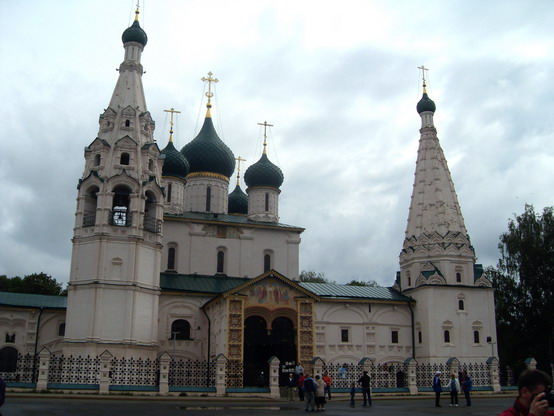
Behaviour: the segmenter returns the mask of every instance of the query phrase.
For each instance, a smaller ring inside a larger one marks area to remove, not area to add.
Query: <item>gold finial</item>
[[[238,161],[237,176],[237,186],[241,185],[240,184],[240,165],[241,161],[244,162],[246,161],[246,159],[242,159],[240,156],[234,159]]]
[[[263,125],[264,127],[264,141],[263,146],[264,146],[263,150],[263,154],[267,154],[267,127],[273,127],[273,125],[268,123],[267,122],[267,121],[262,122],[264,123],[258,123],[258,125]]]
[[[174,110],[174,108],[169,109],[171,110],[164,110],[162,111],[171,113],[170,120],[170,133],[169,142],[173,142],[172,133],[173,135],[173,124],[174,126],[173,119],[173,114],[176,113],[181,113],[180,111]]]
[[[137,0],[137,4],[135,14],[135,21],[139,21],[139,0]]]
[[[203,77],[200,79],[204,82],[208,82],[208,91],[205,95],[208,97],[206,117],[211,118],[211,114],[210,110],[212,105],[211,104],[211,98],[213,97],[213,93],[211,91],[211,87],[212,81],[214,84],[220,81],[216,78],[212,78],[213,73],[211,71],[209,72],[208,73],[208,77]]]
[[[423,65],[417,68],[422,71],[423,87],[423,93],[427,93],[426,88],[425,71],[426,71],[430,70]]]

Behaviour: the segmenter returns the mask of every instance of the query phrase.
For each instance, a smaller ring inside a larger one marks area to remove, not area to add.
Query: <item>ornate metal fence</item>
[[[235,388],[239,387],[243,387],[243,378],[244,366],[242,362],[237,360],[229,360],[226,365],[225,378],[226,387]]]
[[[513,386],[517,384],[516,381],[514,374],[514,370],[513,368],[508,366],[503,366],[505,367],[500,367],[499,372],[499,377],[500,385],[503,386]]]
[[[79,357],[61,355],[57,356],[51,355],[48,375],[48,382],[53,383],[93,384],[98,384],[99,380],[99,369],[100,361],[98,356],[94,357],[89,356],[85,357],[77,356]]]
[[[214,362],[191,360],[172,360],[170,364],[169,373],[169,385],[172,386],[215,387],[215,381],[216,363]]]
[[[363,373],[363,367],[356,364],[352,364],[344,363],[342,364],[329,364],[323,366],[323,371],[328,373],[333,380],[333,387],[338,388],[347,388],[351,387],[353,381],[358,388],[360,386],[357,382]]]
[[[403,363],[387,363],[377,365],[371,364],[368,368],[368,373],[371,378],[371,384],[373,388],[408,388],[407,371],[407,365]],[[334,364],[324,365],[323,370],[329,374],[333,380],[333,387],[338,388],[347,388],[351,387],[353,382],[356,387],[360,387],[358,381],[362,375],[364,370],[364,366],[360,364],[348,364]]]
[[[111,384],[114,385],[148,386],[157,386],[159,383],[159,360],[154,360],[146,359],[146,360],[131,358],[112,358]]]
[[[428,387],[432,386],[432,382],[433,378],[437,371],[439,371],[445,375],[450,369],[444,364],[422,364],[418,364],[416,370],[416,383],[418,387]]]
[[[15,371],[4,371],[0,372],[0,378],[1,378],[8,382],[35,383],[37,379],[38,369],[38,357],[33,355],[29,354],[24,355],[18,354],[16,363],[14,368],[9,369]]]
[[[466,371],[471,379],[474,386],[489,386],[492,384],[491,380],[490,369],[489,365],[485,363],[462,363],[460,366],[460,371]]]

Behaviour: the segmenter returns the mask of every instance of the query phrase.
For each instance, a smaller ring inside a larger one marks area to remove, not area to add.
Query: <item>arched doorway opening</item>
[[[293,321],[286,317],[277,317],[271,322],[271,326],[269,329],[266,321],[263,317],[255,315],[245,319],[244,344],[244,386],[252,386],[265,387],[269,385],[269,367],[268,360],[273,356],[278,357],[281,363],[296,361],[296,352],[295,331]],[[286,380],[287,374],[281,372],[279,381],[282,386]]]
[[[5,347],[0,350],[0,372],[16,372],[17,366],[18,352],[15,348],[11,347]]]

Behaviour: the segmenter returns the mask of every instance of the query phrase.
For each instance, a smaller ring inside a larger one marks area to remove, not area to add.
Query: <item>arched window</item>
[[[461,273],[460,272],[456,272],[456,282],[460,282],[462,281],[461,277]]]
[[[65,336],[65,323],[60,323],[58,329],[58,336]]]
[[[410,271],[408,271],[406,272],[407,278],[407,282],[408,286],[411,286],[411,276]]]
[[[161,228],[159,222],[156,217],[156,199],[155,195],[151,192],[147,191],[145,194],[146,199],[145,203],[145,207],[144,222],[143,226],[145,230],[156,233],[161,232]]]
[[[265,195],[265,211],[269,211],[269,193],[266,192]]]
[[[130,161],[130,157],[129,153],[122,153],[120,159],[120,164],[123,165],[129,165]]]
[[[187,320],[179,319],[172,322],[171,329],[171,340],[191,340],[191,328],[190,324]]]
[[[175,257],[176,251],[175,247],[169,247],[168,252],[167,270],[175,270]]]
[[[94,162],[94,166],[99,166],[101,162],[101,156],[100,154],[96,154],[95,157]]]
[[[130,127],[130,121],[128,118],[125,122],[125,127]]]
[[[0,350],[0,373],[5,372],[15,372],[17,367],[18,351],[13,347],[5,347]]]
[[[217,273],[224,273],[224,268],[225,254],[223,250],[219,250],[217,254]]]
[[[112,212],[110,218],[110,224],[117,226],[130,226],[132,222],[131,216],[131,212],[129,211],[130,199],[131,190],[127,187],[123,185],[117,185],[113,190],[114,196],[113,194]]]
[[[269,254],[265,254],[264,257],[264,272],[266,272],[270,270],[271,268],[271,255]]]
[[[97,186],[93,186],[88,189],[85,195],[84,200],[83,220],[82,227],[94,226],[96,222],[97,198],[97,193],[99,192],[99,188]]]
[[[463,299],[459,299],[458,302],[458,309],[460,310],[464,310],[465,306],[464,304],[464,300]]]
[[[149,161],[148,169],[152,172],[154,171],[154,162],[151,158]]]
[[[446,343],[450,343],[450,334],[449,330],[445,330],[444,333],[444,342]]]
[[[168,203],[171,202],[172,192],[172,185],[173,184],[169,183],[167,189],[167,201]]]
[[[206,194],[206,210],[208,213],[211,209],[211,187],[207,187]]]
[[[479,331],[475,330],[473,334],[474,336],[474,342],[475,344],[479,344],[480,342],[480,335]]]
[[[422,342],[422,332],[420,331],[418,331],[418,343],[421,344]]]

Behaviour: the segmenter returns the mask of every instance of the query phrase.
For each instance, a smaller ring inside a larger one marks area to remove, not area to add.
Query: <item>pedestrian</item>
[[[541,370],[527,370],[522,373],[518,380],[518,396],[513,406],[499,414],[499,416],[516,416],[523,415],[546,416],[554,416],[554,411],[548,409],[549,403],[546,397],[552,383],[550,376]]]
[[[299,399],[300,401],[304,401],[304,390],[303,385],[305,378],[304,374],[301,372],[299,375],[297,382],[298,393]]]
[[[293,373],[289,373],[288,378],[286,384],[287,390],[287,394],[289,401],[293,401],[294,399],[293,398],[294,392],[298,386],[297,382],[298,381],[294,378]]]
[[[5,395],[6,385],[5,381],[1,378],[0,379],[0,407],[4,404],[5,400]]]
[[[452,407],[453,406],[458,407],[458,394],[460,390],[460,384],[458,379],[455,374],[451,374],[450,387],[450,395],[451,401],[450,406]]]
[[[463,373],[462,390],[463,390],[466,402],[466,406],[471,406],[471,399],[470,395],[472,388],[472,381],[467,372],[468,371],[464,371]]]
[[[356,386],[355,382],[353,382],[351,383],[350,396],[350,407],[353,408],[355,407],[355,403],[354,399],[355,399]]]
[[[304,395],[306,404],[305,411],[315,411],[315,399],[316,385],[315,380],[306,373],[305,378],[303,382]]]
[[[296,362],[296,365],[294,370],[294,374],[297,379],[304,373],[304,369],[301,365],[300,362]]]
[[[371,394],[370,383],[370,376],[369,376],[367,371],[364,371],[363,374],[358,381],[361,385],[362,386],[363,402],[364,400],[363,406],[367,407],[367,405],[372,406]]]
[[[315,380],[316,384],[315,401],[317,411],[324,411],[325,409],[325,382],[321,379],[319,375],[316,375]]]
[[[440,404],[440,395],[442,391],[442,385],[440,377],[441,373],[440,371],[437,371],[433,379],[432,386],[433,390],[435,393],[435,407],[442,407]]]
[[[331,399],[331,387],[332,379],[326,371],[322,379],[324,381],[325,385],[325,393],[330,401]]]

